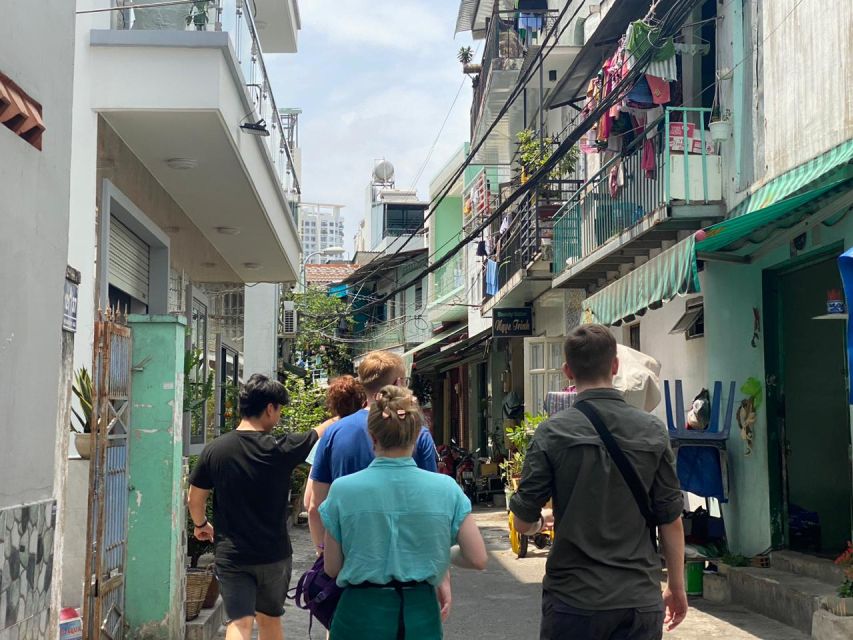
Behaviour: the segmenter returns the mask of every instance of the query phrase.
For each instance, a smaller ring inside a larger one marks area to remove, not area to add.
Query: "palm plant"
[[[91,377],[89,373],[85,367],[81,367],[75,374],[72,386],[72,391],[80,404],[82,415],[76,409],[72,407],[72,411],[79,425],[79,429],[75,427],[72,422],[71,429],[76,432],[85,433],[91,433],[91,429],[93,406],[93,385]]]

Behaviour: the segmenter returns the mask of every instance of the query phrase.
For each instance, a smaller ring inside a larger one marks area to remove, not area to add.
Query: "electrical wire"
[[[560,143],[551,156],[528,180],[508,196],[506,200],[468,235],[443,256],[431,264],[415,279],[419,279],[435,271],[448,262],[451,257],[485,229],[515,202],[520,197],[530,191],[552,172],[559,162],[603,114],[613,106],[636,81],[655,54],[656,48],[677,32],[691,10],[703,0],[676,0],[675,4],[660,21],[660,27],[652,47],[647,49],[632,68],[590,114]],[[361,308],[384,303],[402,290],[398,288],[388,293],[382,298]]]
[[[512,92],[479,141],[472,148],[463,162],[445,183],[438,195],[430,200],[428,213],[419,229],[411,233],[398,249],[391,256],[399,255],[412,239],[424,230],[424,225],[435,212],[438,204],[444,199],[459,179],[464,173],[465,168],[473,161],[480,148],[484,145],[489,136],[518,97],[522,95],[524,89],[535,72],[543,65],[544,61],[558,44],[557,38],[546,53],[542,53],[571,6],[573,2],[567,2],[548,32],[541,46],[536,62],[529,67],[526,73],[520,75]],[[567,24],[575,18],[585,3],[580,0],[572,16],[568,19]],[[371,273],[365,276],[371,278]]]

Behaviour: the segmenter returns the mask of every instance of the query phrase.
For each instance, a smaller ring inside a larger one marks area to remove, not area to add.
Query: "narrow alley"
[[[481,573],[453,569],[453,604],[450,618],[445,627],[445,637],[449,640],[484,640],[488,639],[535,640],[538,636],[540,595],[547,551],[532,549],[526,558],[518,560],[510,549],[506,523],[506,512],[501,508],[478,509],[475,516],[491,556],[488,569]],[[709,604],[700,598],[693,598],[687,619],[675,632],[664,635],[667,640],[806,640],[809,636],[789,627],[740,607]],[[293,585],[314,560],[307,525],[298,525],[291,530],[294,553]],[[309,617],[289,600],[283,624],[286,637],[292,640],[309,639]],[[325,636],[323,627],[315,623],[310,638],[322,640]],[[219,635],[220,640],[225,639],[224,628]]]

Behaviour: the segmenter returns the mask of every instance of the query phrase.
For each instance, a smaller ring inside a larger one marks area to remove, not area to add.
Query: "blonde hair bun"
[[[423,416],[416,398],[408,389],[391,385],[385,385],[375,396],[368,419],[368,429],[383,449],[396,449],[403,448],[413,445],[420,428],[423,423]]]

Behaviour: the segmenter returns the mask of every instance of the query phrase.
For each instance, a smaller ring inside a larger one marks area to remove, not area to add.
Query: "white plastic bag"
[[[651,413],[659,404],[661,400],[660,376],[661,364],[652,357],[624,345],[617,344],[617,356],[619,360],[619,369],[613,381],[614,387],[623,393],[626,401],[633,406]]]

